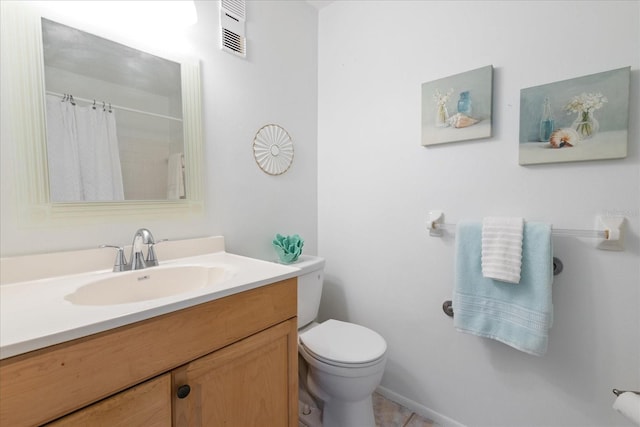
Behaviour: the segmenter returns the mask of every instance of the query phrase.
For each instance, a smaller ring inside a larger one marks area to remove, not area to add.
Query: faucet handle
[[[148,249],[146,261],[146,264],[150,266],[157,266],[158,264],[158,260],[155,253],[154,247],[155,245],[170,240],[168,239],[162,239],[157,241],[156,241],[148,245]]]
[[[113,248],[117,249],[117,254],[115,259],[113,268],[112,272],[118,272],[126,270],[127,265],[127,261],[125,256],[123,247],[112,245],[108,245],[104,244],[99,246],[101,248]]]

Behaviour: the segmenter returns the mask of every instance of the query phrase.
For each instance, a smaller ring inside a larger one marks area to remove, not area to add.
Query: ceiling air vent
[[[228,52],[242,57],[246,57],[245,23],[246,17],[245,0],[220,0],[220,23],[221,33],[220,37],[221,43],[221,49]]]

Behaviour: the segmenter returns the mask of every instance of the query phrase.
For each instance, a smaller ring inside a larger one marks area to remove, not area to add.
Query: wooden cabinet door
[[[171,375],[167,373],[112,396],[46,425],[50,427],[171,427]]]
[[[284,427],[298,427],[297,412],[298,396],[297,375],[297,323],[295,318],[281,323],[222,349],[194,361],[173,371],[174,427],[257,426]],[[177,396],[177,389],[187,384],[190,389],[188,396],[181,398]]]

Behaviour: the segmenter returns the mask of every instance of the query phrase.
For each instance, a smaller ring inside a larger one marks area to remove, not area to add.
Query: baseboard
[[[412,411],[435,422],[440,427],[466,427],[465,425],[435,411],[425,406],[411,400],[403,396],[384,387],[379,386],[376,391],[385,397],[402,405]]]

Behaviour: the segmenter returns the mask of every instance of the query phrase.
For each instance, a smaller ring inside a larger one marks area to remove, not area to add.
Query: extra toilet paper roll
[[[613,405],[613,409],[619,412],[625,416],[636,424],[640,426],[640,395],[636,394],[632,392],[624,392],[619,395],[616,399]]]

